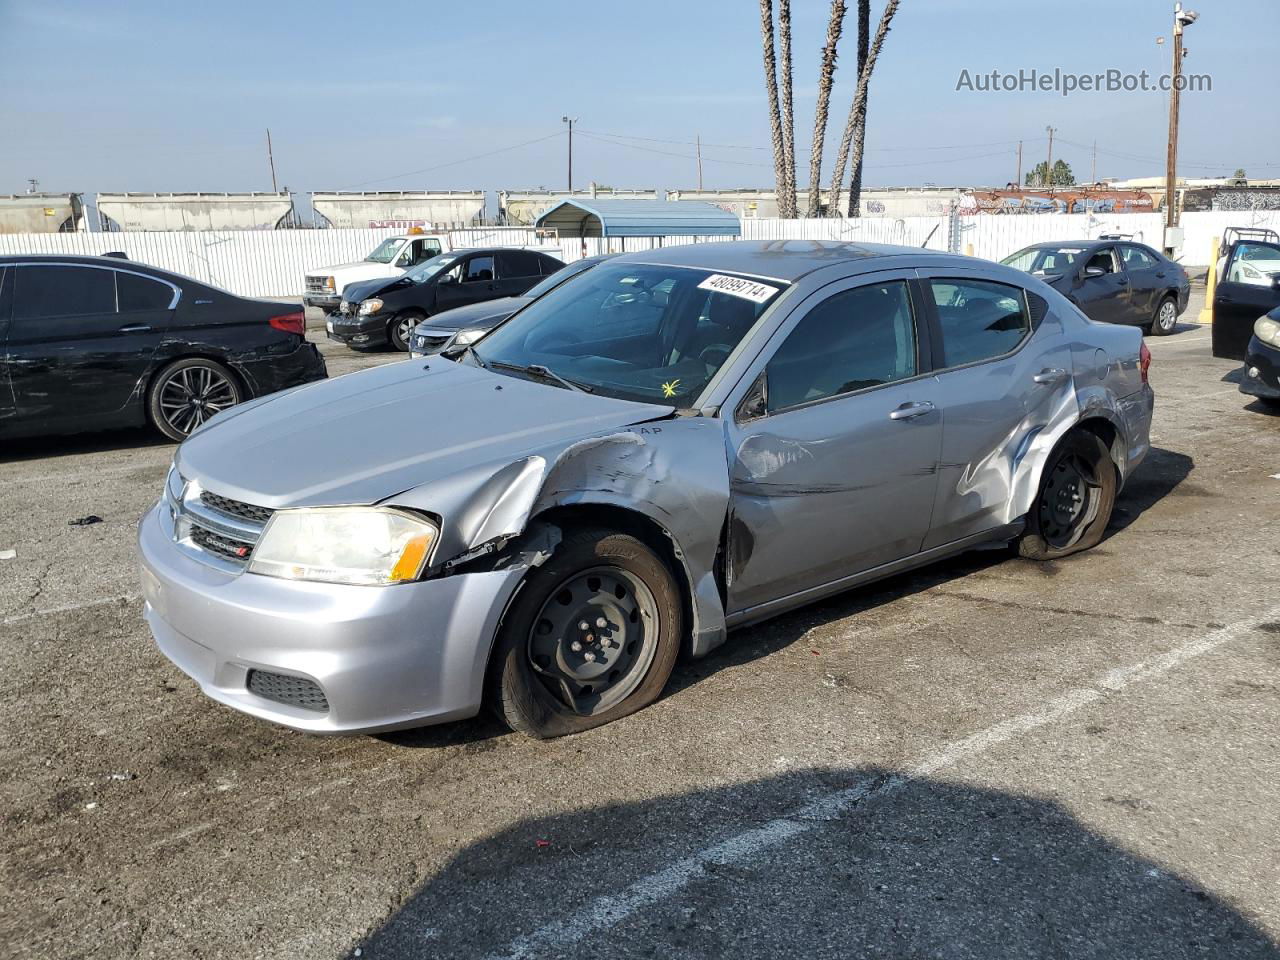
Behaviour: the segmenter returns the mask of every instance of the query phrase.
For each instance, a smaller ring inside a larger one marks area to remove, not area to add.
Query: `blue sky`
[[[696,185],[692,140],[702,135],[706,187],[771,185],[772,173],[755,0],[557,0],[411,4],[217,2],[209,4],[0,0],[0,192],[21,192],[31,176],[49,191],[270,190],[263,131],[272,128],[279,179],[295,191],[338,189],[498,189],[565,185],[565,146],[561,115],[579,116],[574,181],[659,189]],[[982,93],[955,90],[961,70],[1168,71],[1168,50],[1154,39],[1169,34],[1172,2],[1153,0],[1037,4],[1019,0],[903,0],[874,79],[869,118],[867,184],[1003,184],[1015,175],[1015,140],[1025,140],[1025,168],[1046,155],[1045,126],[1058,128],[1054,156],[1066,159],[1082,179],[1090,173],[1090,143],[1098,142],[1098,176],[1151,176],[1163,171],[1168,104],[1164,93]],[[1212,75],[1213,90],[1183,96],[1182,173],[1219,176],[1243,165],[1252,177],[1280,177],[1280,124],[1275,119],[1275,53],[1280,4],[1273,0],[1203,1],[1200,20],[1186,32],[1187,70]],[[829,0],[793,0],[797,144],[810,142],[818,57]],[[849,14],[828,140],[836,140],[852,95],[855,18]],[[799,160],[807,183],[807,150]]]

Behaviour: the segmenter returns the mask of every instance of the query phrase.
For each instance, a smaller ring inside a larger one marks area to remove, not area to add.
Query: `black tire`
[[[680,650],[683,625],[683,604],[677,583],[664,561],[638,538],[605,529],[588,528],[567,535],[549,560],[528,575],[500,628],[490,665],[488,703],[509,727],[539,740],[578,733],[629,715],[658,699],[669,678]]]
[[[148,391],[147,409],[150,422],[169,439],[180,442],[215,413],[240,403],[245,397],[237,377],[225,366],[207,358],[189,358],[174,362],[163,368],[154,378]]]
[[[1157,306],[1148,329],[1154,336],[1166,336],[1174,332],[1177,326],[1178,316],[1176,300],[1172,295],[1166,295]]]
[[[409,352],[409,336],[416,325],[425,319],[425,315],[416,311],[404,311],[393,317],[388,323],[387,330],[388,340],[392,348],[400,352]]]
[[[1036,500],[1027,516],[1027,529],[1018,542],[1018,551],[1021,556],[1037,560],[1054,560],[1092,547],[1101,541],[1112,514],[1118,487],[1118,475],[1106,444],[1098,436],[1083,430],[1074,430],[1063,439],[1047,461]]]

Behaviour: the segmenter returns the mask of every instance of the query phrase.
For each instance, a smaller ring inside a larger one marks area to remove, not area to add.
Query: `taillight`
[[[297,312],[270,317],[269,322],[271,326],[282,331],[303,336],[305,335],[305,314],[302,310]]]
[[[1140,353],[1140,367],[1141,379],[1144,384],[1148,383],[1149,370],[1152,359],[1152,355],[1145,341],[1141,344]]]

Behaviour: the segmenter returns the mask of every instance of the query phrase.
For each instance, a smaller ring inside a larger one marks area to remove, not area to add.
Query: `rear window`
[[[945,365],[951,367],[992,359],[1012,352],[1031,331],[1031,323],[1021,288],[995,282],[972,279],[934,279],[929,284],[937,310],[942,333]]]
[[[133,273],[117,272],[116,276],[118,308],[120,313],[142,311],[167,310],[173,299],[173,289],[166,284]]]

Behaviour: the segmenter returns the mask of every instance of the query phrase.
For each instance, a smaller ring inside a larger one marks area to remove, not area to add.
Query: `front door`
[[[1280,244],[1257,241],[1238,241],[1229,248],[1227,255],[1221,262],[1213,302],[1212,351],[1214,356],[1243,361],[1256,319],[1280,306]]]
[[[9,377],[9,364],[7,359],[6,344],[10,315],[14,269],[0,266],[0,429],[15,418],[16,410]]]
[[[1136,324],[1147,324],[1152,322],[1157,307],[1167,291],[1177,283],[1171,276],[1171,268],[1152,254],[1136,244],[1126,243],[1118,246],[1130,284],[1130,322]]]
[[[1128,279],[1122,264],[1113,247],[1108,246],[1095,251],[1083,267],[1076,287],[1072,291],[1072,297],[1087,316],[1096,321],[1110,323],[1130,323],[1131,299]]]
[[[728,570],[730,613],[739,613],[917,553],[929,527],[940,447],[942,414],[937,405],[937,386],[928,373],[927,351],[920,348],[922,326],[912,273],[898,271],[834,283],[809,297],[774,336],[748,378],[755,385],[729,421],[731,488]]]
[[[437,312],[494,299],[503,296],[498,286],[495,258],[494,254],[476,254],[468,257],[452,267],[436,281],[437,286],[436,295]]]
[[[28,264],[9,269],[14,283],[12,317],[6,348],[7,363],[18,413],[24,420],[92,419],[117,413],[132,399],[170,320],[176,287],[132,273],[117,286],[117,271],[113,268],[76,264]],[[118,307],[122,295],[125,311]]]

